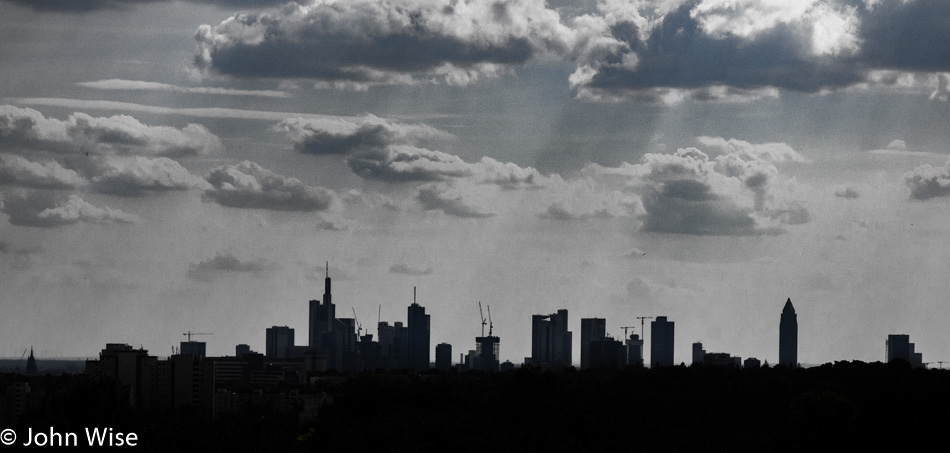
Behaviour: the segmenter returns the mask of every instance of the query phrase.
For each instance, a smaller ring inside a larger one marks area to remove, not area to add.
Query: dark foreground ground
[[[788,451],[943,450],[950,439],[944,434],[950,417],[950,371],[913,369],[905,364],[840,362],[807,369],[768,368],[749,370],[704,367],[546,372],[527,368],[505,373],[368,373],[332,379],[299,390],[330,395],[333,402],[321,408],[316,418],[301,420],[298,414],[278,414],[265,407],[249,407],[243,414],[212,421],[207,414],[190,409],[146,414],[129,407],[114,382],[85,376],[31,377],[30,386],[48,395],[13,427],[19,433],[43,430],[78,431],[88,426],[108,426],[117,431],[138,433],[138,451],[371,451],[375,452],[456,451],[568,451],[575,452],[650,451]],[[2,374],[0,388],[24,377]]]

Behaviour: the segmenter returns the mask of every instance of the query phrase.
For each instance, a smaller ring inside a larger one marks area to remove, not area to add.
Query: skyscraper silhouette
[[[673,366],[674,362],[674,322],[667,321],[667,316],[658,316],[651,324],[651,362],[653,367]]]
[[[796,367],[798,363],[797,354],[797,335],[798,331],[797,318],[794,308],[789,297],[783,309],[780,319],[779,343],[779,364],[790,367]]]
[[[543,367],[567,367],[571,366],[572,333],[567,330],[568,322],[568,313],[567,309],[560,309],[556,314],[546,315],[532,315],[532,350],[531,361],[532,365]]]
[[[602,318],[581,318],[581,369],[587,369],[590,365],[590,346],[593,341],[600,340],[606,337],[606,321]]]
[[[328,262],[327,264],[325,282],[325,290],[322,303],[317,300],[313,300],[309,301],[309,332],[308,345],[314,350],[328,347],[325,343],[327,333],[332,332],[335,315],[335,308],[332,302],[331,287],[331,279],[328,274]]]
[[[408,355],[409,367],[414,370],[425,370],[429,368],[430,362],[430,315],[425,314],[425,308],[416,303],[416,290],[414,286],[413,295],[413,302],[408,308],[408,317],[407,321],[408,335]]]
[[[266,329],[265,352],[265,356],[269,358],[285,358],[289,357],[288,352],[289,348],[294,346],[294,329],[284,326],[274,326]]]

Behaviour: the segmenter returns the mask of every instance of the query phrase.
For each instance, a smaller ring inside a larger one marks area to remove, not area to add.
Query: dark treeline
[[[240,451],[573,451],[855,451],[891,445],[905,451],[928,446],[934,423],[943,424],[950,402],[950,371],[913,369],[905,363],[838,362],[808,369],[766,368],[745,370],[719,367],[674,367],[651,370],[634,368],[552,372],[526,368],[504,373],[410,372],[365,373],[328,379],[300,390],[307,392],[326,392],[334,402],[321,408],[316,418],[301,419],[292,414],[278,414],[265,407],[249,407],[243,414],[212,421],[208,416],[189,409],[144,414],[130,408],[113,382],[81,376],[33,378],[30,384],[46,392],[47,398],[19,422],[19,429],[53,426],[60,430],[99,425],[139,433],[139,449],[166,451],[236,448]]]

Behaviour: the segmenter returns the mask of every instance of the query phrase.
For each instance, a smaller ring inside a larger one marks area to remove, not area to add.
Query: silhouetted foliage
[[[282,414],[265,405],[251,406],[238,414],[213,419],[205,412],[188,408],[144,413],[131,407],[120,386],[109,380],[87,376],[29,377],[31,389],[42,401],[21,419],[17,428],[54,426],[58,430],[80,430],[87,426],[107,426],[138,433],[140,449],[159,451],[235,450],[240,451],[577,451],[847,451],[895,446],[905,450],[923,446],[924,436],[916,435],[932,417],[932,410],[950,404],[950,371],[914,369],[898,364],[839,362],[808,369],[777,367],[745,370],[721,367],[671,367],[652,370],[639,368],[548,371],[527,367],[504,373],[433,371],[418,373],[406,371],[324,376],[313,384],[297,387],[301,393],[328,394],[333,402],[320,408],[317,418],[300,422],[296,414]],[[0,375],[3,388],[21,376]]]

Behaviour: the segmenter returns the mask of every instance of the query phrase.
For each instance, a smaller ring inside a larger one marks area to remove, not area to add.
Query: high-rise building
[[[192,355],[198,357],[206,357],[206,342],[190,341],[184,341],[180,343],[180,348],[179,353],[182,355]]]
[[[430,362],[430,315],[425,314],[425,308],[416,303],[416,290],[414,286],[413,295],[413,302],[408,308],[408,318],[407,322],[408,334],[408,362],[409,368],[416,370],[425,370],[429,368]]]
[[[322,303],[316,299],[309,302],[309,329],[308,344],[314,351],[328,347],[323,343],[329,339],[326,335],[334,330],[335,307],[332,302],[331,287],[331,279],[328,274],[328,262],[327,267],[325,281],[325,290]]]
[[[590,365],[590,345],[593,341],[602,339],[606,337],[606,321],[602,318],[581,318],[581,369],[587,369]]]
[[[235,356],[237,357],[241,357],[242,355],[251,353],[251,350],[248,344],[238,344],[235,348]]]
[[[797,350],[798,327],[797,322],[797,315],[789,297],[784,307],[780,318],[779,337],[779,364],[788,367],[797,367],[798,363]]]
[[[701,342],[695,342],[692,346],[692,365],[699,365],[703,364],[706,352]]]
[[[436,346],[435,350],[436,362],[436,368],[440,370],[449,370],[452,366],[452,348],[450,344],[445,343],[441,343]]]
[[[886,347],[886,362],[889,363],[894,360],[898,359],[906,361],[913,367],[918,368],[923,366],[922,354],[915,351],[915,344],[909,341],[909,335],[903,334],[892,334],[887,336]]]
[[[290,349],[294,344],[294,329],[286,326],[274,326],[266,329],[266,343],[265,356],[268,358],[288,358]]]
[[[388,369],[403,369],[408,367],[408,328],[404,326],[402,322],[395,322],[392,326],[387,322],[378,322],[378,331],[380,350],[380,362],[382,367]]]
[[[653,367],[673,366],[674,362],[674,322],[668,321],[666,316],[658,316],[651,324],[651,362]]]
[[[568,329],[568,312],[565,308],[554,314],[546,315],[532,315],[532,348],[531,365],[545,367],[570,367],[572,358],[572,334]]]

